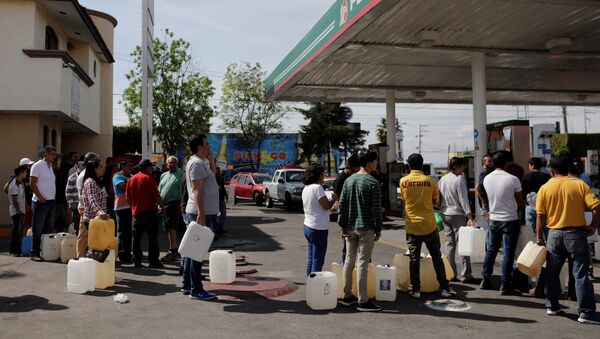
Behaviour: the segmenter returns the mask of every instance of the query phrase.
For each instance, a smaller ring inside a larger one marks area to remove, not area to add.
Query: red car
[[[249,200],[253,200],[258,207],[264,203],[263,182],[272,180],[272,178],[269,174],[259,173],[238,173],[231,178],[230,183],[234,190],[233,204],[237,204],[240,199]]]

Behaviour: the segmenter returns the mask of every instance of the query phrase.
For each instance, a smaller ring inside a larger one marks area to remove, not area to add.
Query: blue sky
[[[213,80],[217,93],[211,103],[217,106],[223,74],[228,64],[245,61],[262,63],[263,69],[270,73],[330,6],[334,0],[253,0],[249,1],[233,0],[210,1],[172,0],[155,0],[155,35],[159,36],[164,28],[172,30],[176,35],[189,41],[198,69]],[[397,106],[397,116],[404,124],[405,136],[404,147],[406,155],[416,151],[418,140],[418,124],[427,125],[423,140],[423,155],[426,162],[445,163],[448,146],[454,151],[472,148],[472,107],[468,105],[399,104]],[[127,125],[127,117],[118,102],[123,89],[127,87],[125,75],[133,66],[129,54],[141,41],[141,0],[80,0],[81,5],[113,15],[119,22],[115,32],[114,101],[114,125]],[[528,115],[531,124],[561,122],[560,107],[488,106],[488,118],[490,122],[514,119]],[[350,104],[354,112],[353,120],[362,123],[362,128],[371,132],[367,140],[368,144],[376,142],[374,131],[381,117],[385,116],[384,104]],[[584,108],[572,107],[569,111],[569,132],[584,132]],[[295,132],[304,121],[300,114],[291,112],[286,120],[284,132]],[[588,132],[600,132],[600,121],[594,113],[589,113]],[[214,118],[211,132],[219,132],[219,118]],[[587,108],[587,112],[600,112],[600,110]]]

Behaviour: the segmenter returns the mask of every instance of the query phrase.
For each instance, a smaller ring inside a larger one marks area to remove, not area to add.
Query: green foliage
[[[141,153],[142,149],[141,140],[141,126],[131,125],[129,126],[113,126],[113,144],[112,148],[113,150],[112,155],[117,156],[124,155],[128,153],[134,153],[136,152]]]
[[[214,94],[214,88],[210,79],[196,70],[189,51],[190,43],[183,39],[174,39],[174,33],[166,29],[164,39],[154,38],[154,70],[155,76],[153,94],[153,108],[154,112],[153,131],[168,154],[175,154],[180,147],[184,146],[191,137],[201,131],[208,131],[210,127],[209,119],[214,115],[214,110],[209,104],[209,100]],[[141,71],[142,51],[140,46],[137,46],[131,54],[134,60],[135,66],[126,76],[130,83],[123,93],[122,103],[132,125],[141,126]]]
[[[288,108],[280,103],[266,101],[264,94],[264,81],[266,74],[258,63],[254,65],[247,63],[229,65],[225,73],[220,104],[220,114],[224,128],[231,131],[240,133],[240,144],[244,146],[249,154],[256,145],[259,154],[261,154],[261,146],[269,134],[281,132],[282,126],[281,121]],[[254,162],[250,156],[252,171],[259,171],[261,162],[260,156],[254,164]]]
[[[315,156],[319,157],[323,154],[329,154],[329,146],[336,148],[343,144],[349,153],[354,153],[364,146],[366,136],[369,132],[362,130],[357,133],[348,125],[347,116],[340,111],[341,103],[334,103],[316,102],[310,104],[309,109],[298,109],[304,116],[305,120],[309,120],[309,123],[300,127],[302,159],[309,161]]]
[[[382,143],[387,143],[387,125],[386,118],[382,117],[379,124],[377,125],[376,136],[379,142]],[[400,132],[402,131],[400,127],[400,125],[398,119],[396,119],[396,132]]]
[[[553,134],[551,141],[552,156],[566,156],[574,158],[584,157],[587,156],[587,150],[600,149],[600,134]]]

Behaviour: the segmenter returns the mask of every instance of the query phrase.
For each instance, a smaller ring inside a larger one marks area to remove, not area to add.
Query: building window
[[[45,37],[45,49],[48,50],[58,50],[58,38],[55,32],[50,26],[46,26]]]
[[[45,125],[43,129],[43,144],[44,146],[49,144],[49,130],[48,126]]]
[[[55,147],[57,146],[57,134],[55,129],[53,129],[52,132],[52,136],[51,145]]]

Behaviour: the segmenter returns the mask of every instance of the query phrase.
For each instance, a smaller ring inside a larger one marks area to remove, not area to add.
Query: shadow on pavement
[[[64,305],[55,304],[49,303],[48,299],[35,295],[25,295],[18,297],[4,297],[0,296],[0,313],[4,312],[9,313],[14,313],[29,312],[35,310],[40,310],[59,311],[68,309],[68,307]]]
[[[115,283],[115,285],[109,288],[102,290],[96,290],[93,292],[85,294],[87,295],[99,297],[103,297],[115,295],[115,293],[134,294],[150,296],[160,296],[179,291],[179,288],[173,284],[165,284],[148,281],[127,279],[123,279]]]
[[[274,217],[254,217],[232,216],[227,216],[225,227],[231,237],[238,238],[242,238],[251,241],[254,245],[244,246],[240,246],[240,250],[245,252],[254,251],[275,251],[282,250],[283,248],[280,243],[274,240],[274,237],[264,232],[260,228],[261,225],[265,225],[283,222],[285,219]]]
[[[26,275],[22,273],[14,270],[5,270],[1,272],[0,273],[0,279],[6,279],[23,277]]]

